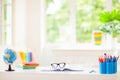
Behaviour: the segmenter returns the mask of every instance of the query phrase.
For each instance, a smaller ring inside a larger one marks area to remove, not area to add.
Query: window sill
[[[109,45],[100,45],[86,44],[79,44],[75,45],[77,44],[72,45],[74,44],[64,45],[56,44],[52,45],[54,44],[50,45],[49,43],[50,48],[52,48],[52,50],[74,50],[87,51],[85,50],[92,51],[109,51],[120,50],[120,46],[119,48],[120,44],[117,45],[117,47],[113,48],[113,46]],[[47,46],[48,46],[48,45],[47,44]]]

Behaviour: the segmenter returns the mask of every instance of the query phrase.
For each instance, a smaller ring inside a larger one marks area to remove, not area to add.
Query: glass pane
[[[113,0],[113,9],[120,9],[120,0]]]
[[[12,24],[12,0],[4,0],[4,40],[5,44],[11,44],[11,30],[12,26],[11,28]]]
[[[6,25],[7,21],[7,0],[4,0],[4,41],[6,44],[6,27],[7,23]]]
[[[76,27],[77,33],[76,31],[77,42],[80,43],[86,43],[90,42],[92,37],[91,38],[92,34],[93,29],[94,30],[98,30],[99,27],[101,23],[99,21],[99,14],[103,11],[104,11],[106,3],[105,1],[107,0],[76,0],[76,4],[77,8],[76,17],[77,21],[76,19]]]
[[[113,0],[113,9],[115,9],[119,10],[120,8],[120,0]],[[118,35],[118,41],[120,44],[120,35]]]
[[[69,40],[69,32],[70,34],[69,27],[69,22],[70,8],[69,10],[70,6],[69,1],[71,0],[46,0],[46,18],[47,34],[47,42],[52,43],[59,42],[57,43],[61,42],[65,42]]]

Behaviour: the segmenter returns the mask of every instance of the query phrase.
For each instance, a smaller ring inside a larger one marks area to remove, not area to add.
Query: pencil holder
[[[113,72],[113,62],[106,62],[106,73],[108,74],[112,74]]]
[[[117,73],[117,62],[112,62],[113,64],[113,73]]]
[[[100,67],[99,66],[100,70],[101,75],[102,74],[106,74],[106,63],[105,62],[101,62],[99,63]]]

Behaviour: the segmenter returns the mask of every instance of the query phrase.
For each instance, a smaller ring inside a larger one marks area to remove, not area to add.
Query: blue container
[[[101,62],[99,63],[100,67],[100,73],[102,74],[106,74],[106,63],[105,62]]]
[[[113,64],[113,73],[117,73],[117,62],[112,62]]]
[[[113,62],[106,62],[106,74],[113,74]]]

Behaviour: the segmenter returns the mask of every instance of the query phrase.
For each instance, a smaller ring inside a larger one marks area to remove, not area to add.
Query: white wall
[[[40,41],[40,32],[41,34],[40,29],[40,17],[41,19],[40,14],[40,0],[26,0],[26,15],[27,13],[26,20],[26,24],[27,22],[26,29],[26,36],[27,34],[26,39],[26,47],[32,51],[34,52],[32,53],[36,53],[35,54],[36,59],[39,59],[41,46]]]
[[[26,1],[24,0],[13,0],[13,7],[12,5],[13,9],[13,16],[12,14],[13,18],[13,22],[12,20],[13,24],[12,22],[13,26],[13,30],[11,31],[13,31],[12,36],[13,34],[13,40],[12,38],[13,42],[13,45],[17,47],[22,48],[24,49],[26,46],[26,14],[27,16],[26,11]]]
[[[52,48],[44,48],[47,50],[44,50],[44,53],[42,58],[44,59],[42,59],[44,63],[43,65],[46,66],[50,66],[50,63],[62,62],[66,62],[68,64],[66,65],[71,65],[72,63],[73,67],[75,65],[87,65],[88,67],[88,64],[92,66],[96,66],[97,67],[99,66],[99,62],[98,60],[99,56],[103,55],[105,53],[110,54],[114,54],[114,51],[112,50],[91,50],[87,49],[89,50],[85,49],[87,50],[75,49],[68,49],[64,50],[66,49],[61,50],[63,49],[49,50]],[[120,63],[120,60],[117,62]],[[120,52],[119,50],[118,54]]]
[[[39,59],[38,56],[39,58],[40,50],[40,0],[13,0],[13,45],[15,48],[15,49],[19,51],[19,50],[28,51],[32,51],[34,55],[35,59]]]

